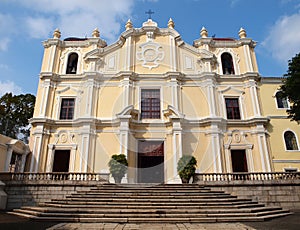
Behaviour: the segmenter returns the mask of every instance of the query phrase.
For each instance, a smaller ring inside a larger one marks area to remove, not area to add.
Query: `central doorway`
[[[247,160],[246,155],[246,151],[244,150],[231,150],[232,168],[232,172],[248,172]]]
[[[138,146],[138,183],[163,183],[164,181],[164,142],[162,141],[139,141]]]
[[[70,154],[70,150],[55,150],[54,156],[53,167],[52,172],[69,172],[69,168]]]

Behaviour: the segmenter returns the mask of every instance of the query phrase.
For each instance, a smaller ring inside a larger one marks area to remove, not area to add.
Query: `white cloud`
[[[4,95],[6,93],[10,93],[10,92],[14,94],[15,95],[17,95],[23,93],[22,88],[17,85],[13,82],[9,81],[4,82],[0,81],[0,97]]]
[[[10,39],[6,37],[4,38],[0,38],[0,51],[6,51],[8,48],[9,42],[10,44]]]
[[[29,34],[30,37],[35,38],[47,38],[49,35],[49,33],[53,27],[53,22],[52,20],[48,18],[38,17],[29,17],[25,19],[25,25],[27,26],[27,30]]]
[[[16,23],[14,17],[8,14],[1,14],[0,12],[0,36],[1,34],[6,35],[4,34],[8,35],[16,33],[17,29]]]
[[[274,58],[281,62],[286,64],[291,58],[295,56],[295,54],[300,52],[300,32],[299,28],[300,22],[300,11],[299,13],[288,16],[283,16],[274,24],[270,30],[269,34],[262,44],[264,48],[268,50]]]
[[[11,41],[10,36],[16,33],[16,27],[14,18],[10,15],[6,14],[1,14],[0,12],[0,51],[6,51],[8,48],[10,41]]]
[[[0,69],[4,70],[8,70],[9,68],[9,66],[5,64],[1,64],[0,62]]]
[[[241,0],[230,0],[230,6],[233,7]]]
[[[14,0],[29,9],[38,16],[31,15],[26,19],[27,25],[32,31],[28,31],[32,37],[39,38],[46,38],[52,33],[54,29],[59,28],[61,31],[63,37],[74,36],[91,36],[92,31],[97,27],[99,29],[102,36],[110,40],[110,42],[114,41],[119,34],[119,31],[121,26],[121,22],[125,22],[129,18],[133,8],[134,0],[84,0],[86,1],[78,0],[63,0],[65,1],[57,0],[28,0],[24,1]]]

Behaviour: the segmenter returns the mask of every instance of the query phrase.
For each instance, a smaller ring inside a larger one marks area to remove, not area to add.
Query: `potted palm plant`
[[[182,181],[182,183],[189,183],[190,177],[191,179],[194,175],[196,170],[197,161],[194,156],[184,155],[179,159],[177,166],[177,170],[180,177]]]
[[[123,154],[113,154],[108,164],[110,172],[115,181],[115,183],[121,183],[121,181],[125,174],[127,170],[128,163],[125,155]]]

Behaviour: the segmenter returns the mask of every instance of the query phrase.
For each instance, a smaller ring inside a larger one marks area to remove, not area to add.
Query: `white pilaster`
[[[252,72],[254,71],[253,66],[252,59],[250,54],[250,50],[248,45],[245,45],[243,46],[245,59],[246,62],[247,72]]]
[[[211,80],[207,80],[206,83],[206,96],[209,108],[210,113],[210,117],[215,117],[216,115],[216,107],[215,90],[215,85],[213,81]]]
[[[170,38],[170,59],[171,71],[176,71],[177,69],[177,60],[176,47],[174,39],[171,35]]]
[[[211,125],[211,129],[208,133],[211,137],[210,143],[211,142],[213,158],[214,172],[217,173],[221,173],[223,172],[221,160],[222,160],[221,152],[220,137],[220,133],[217,125],[213,124]]]
[[[46,117],[47,108],[50,106],[48,106],[49,104],[49,95],[51,87],[51,81],[50,79],[46,79],[43,83],[42,85],[43,85],[42,99],[42,103],[40,103],[40,110],[39,117],[44,117],[42,118]]]
[[[35,135],[34,136],[34,143],[32,157],[31,161],[30,172],[35,173],[39,172],[38,171],[38,167],[41,153],[42,147],[42,143],[43,135],[41,134],[37,134]]]
[[[48,144],[48,152],[47,159],[46,172],[52,172],[53,164],[54,157],[55,151],[54,145],[52,144]]]
[[[171,86],[172,100],[172,106],[178,110],[179,110],[179,95],[178,97],[179,87],[178,82],[176,78],[177,77],[171,77],[171,81],[170,82]]]
[[[132,50],[134,46],[132,44],[132,38],[130,37],[129,36],[126,40],[126,49],[125,56],[126,54],[125,59],[125,68],[123,68],[127,71],[131,71],[130,70],[133,64],[132,61],[132,52],[133,54]]]
[[[271,164],[269,155],[269,151],[267,145],[267,141],[265,131],[263,126],[262,125],[258,125],[257,128],[258,132],[257,133],[258,143],[260,155],[261,160],[261,164],[262,168],[261,170],[265,172],[271,172]]]
[[[180,119],[176,118],[172,118],[173,126],[173,135],[172,139],[173,145],[173,173],[172,180],[168,181],[168,183],[181,183],[181,180],[178,174],[177,169],[177,165],[178,161],[182,156],[183,155],[182,148],[182,130],[180,122]]]
[[[94,100],[95,96],[94,98],[94,90],[95,84],[93,79],[88,79],[87,84],[86,82],[87,90],[87,97],[88,99],[86,105],[86,109],[85,113],[87,117],[91,117],[93,114],[93,109],[95,105]],[[79,111],[78,109],[77,111]]]
[[[257,90],[256,82],[253,80],[251,80],[249,84],[250,84],[250,93],[252,105],[254,113],[255,118],[256,117],[261,116],[260,106],[259,103],[258,99]]]
[[[86,125],[81,129],[84,130],[80,133],[81,137],[81,144],[79,153],[80,155],[80,163],[79,168],[80,172],[86,173],[88,172],[92,172],[94,171],[94,167],[95,147],[95,132],[94,127],[91,127],[91,125]]]

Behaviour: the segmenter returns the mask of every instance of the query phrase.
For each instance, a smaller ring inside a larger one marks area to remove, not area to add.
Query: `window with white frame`
[[[60,119],[63,120],[72,120],[74,118],[74,114],[75,100],[74,98],[63,98],[61,102],[60,113]]]
[[[239,104],[239,99],[237,98],[225,98],[226,111],[227,115],[227,119],[231,119],[240,120],[241,118]]]
[[[297,138],[296,138],[295,134],[291,131],[286,131],[284,134],[284,138],[285,142],[286,150],[298,150]]]
[[[161,114],[160,103],[160,90],[158,89],[142,89],[141,92],[141,118],[144,119],[160,119]]]

